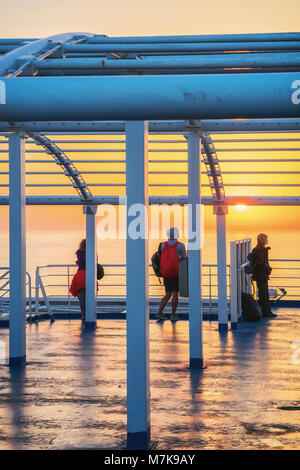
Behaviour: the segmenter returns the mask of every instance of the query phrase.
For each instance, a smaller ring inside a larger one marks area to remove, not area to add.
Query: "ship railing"
[[[9,267],[0,267],[0,312],[1,316],[8,314],[10,306],[10,271]],[[33,310],[32,293],[32,283],[30,273],[26,271],[26,313],[29,318],[31,318]]]

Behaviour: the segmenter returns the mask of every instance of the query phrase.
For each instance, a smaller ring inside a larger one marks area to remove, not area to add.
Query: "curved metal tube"
[[[57,164],[64,167],[66,176],[68,176],[71,181],[73,186],[84,201],[92,201],[93,197],[87,185],[82,177],[80,173],[72,162],[62,150],[48,138],[37,133],[27,131],[26,134],[45,148],[49,152],[53,155],[55,159]]]
[[[222,176],[221,170],[219,164],[217,154],[212,140],[209,135],[205,134],[201,134],[201,141],[203,146],[204,152],[202,152],[204,155],[204,161],[207,171],[208,178],[212,193],[213,199],[219,201],[225,201],[225,191]]]

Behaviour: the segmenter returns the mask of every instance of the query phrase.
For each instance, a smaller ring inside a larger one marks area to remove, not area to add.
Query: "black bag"
[[[161,251],[161,247],[162,243],[161,243],[158,248],[158,251],[155,252],[152,257],[151,260],[152,267],[156,276],[158,277],[160,282],[161,282],[160,279],[161,274],[160,271],[160,265]]]
[[[253,274],[253,269],[254,267],[253,262],[253,258],[252,253],[249,253],[247,256],[248,263],[245,267],[245,270],[246,274]]]
[[[242,312],[243,318],[245,321],[252,322],[256,322],[260,320],[262,315],[260,309],[252,295],[247,293],[242,292]]]
[[[104,269],[102,265],[98,263],[97,264],[97,280],[101,280],[104,276]]]

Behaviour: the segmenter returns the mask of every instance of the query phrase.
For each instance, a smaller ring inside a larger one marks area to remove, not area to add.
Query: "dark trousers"
[[[258,302],[261,307],[262,311],[262,315],[264,316],[268,315],[271,311],[271,309],[269,300],[268,283],[268,279],[265,277],[261,277],[256,279],[258,290],[259,302]]]
[[[79,301],[81,313],[81,319],[84,320],[85,320],[86,310],[86,289],[80,289],[78,292],[78,296],[77,296]]]

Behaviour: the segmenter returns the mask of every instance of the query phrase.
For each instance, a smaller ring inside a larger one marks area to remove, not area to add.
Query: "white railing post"
[[[96,276],[97,270],[96,266],[97,262],[96,241],[96,229],[95,216],[97,212],[97,206],[84,206],[83,210],[86,215],[86,316],[85,325],[92,328],[96,327],[97,318],[96,309],[96,298],[97,294],[96,289]]]
[[[39,268],[37,265],[35,273],[35,316],[36,318],[39,314],[39,288],[40,290],[39,283]]]
[[[217,224],[217,261],[218,269],[217,267],[218,279],[218,325],[219,331],[223,331],[223,332],[228,330],[228,315],[227,292],[227,272],[226,249],[226,215],[228,212],[227,206],[220,205],[215,207],[214,208],[214,214],[216,214]]]
[[[203,368],[203,342],[202,319],[202,300],[201,277],[201,247],[202,241],[201,230],[204,230],[201,226],[201,191],[200,150],[200,137],[198,133],[190,133],[186,135],[188,147],[188,244],[188,256],[189,260],[188,265],[189,295],[189,332],[190,354],[190,368]]]
[[[246,262],[246,240],[244,239],[242,240],[241,241],[241,265],[245,264]],[[241,290],[242,292],[246,292],[246,276],[245,271],[246,270],[242,269],[241,274]],[[240,266],[239,267],[240,269]]]
[[[29,273],[27,272],[26,271],[26,275],[28,279],[28,300],[29,316],[31,321],[32,315],[32,298],[31,287],[32,289],[31,281],[31,277]]]
[[[48,311],[49,319],[50,317],[51,322],[54,322],[54,316],[52,310],[51,305],[48,298],[43,282],[41,277],[39,274],[39,285],[46,307]]]
[[[231,323],[231,329],[237,329],[238,325],[238,306],[237,273],[237,248],[236,250],[237,245],[235,241],[230,242],[230,301]]]
[[[143,121],[128,121],[126,125],[126,181],[127,203],[126,280],[126,307],[127,329],[127,441],[128,447],[147,446],[150,438],[150,400],[149,357],[149,294],[148,289],[149,265],[148,242],[148,124]]]
[[[9,328],[10,332],[9,337],[9,362],[10,366],[17,366],[26,364],[26,197],[25,174],[25,137],[17,134],[13,134],[9,136],[9,243],[10,273],[10,305]]]
[[[241,277],[242,275],[240,265],[241,267],[241,241],[237,241],[236,244],[236,249],[237,273],[237,306],[238,318],[240,317],[242,313],[241,296],[242,288]]]
[[[247,281],[247,285],[248,289],[247,290],[249,294],[252,294],[251,274],[247,275],[246,274]],[[249,239],[247,241],[247,256],[252,250],[252,241],[253,240]]]

